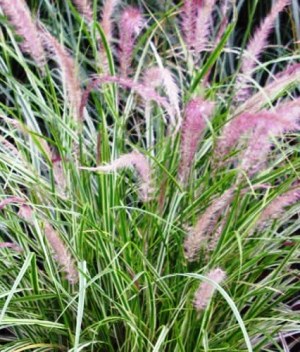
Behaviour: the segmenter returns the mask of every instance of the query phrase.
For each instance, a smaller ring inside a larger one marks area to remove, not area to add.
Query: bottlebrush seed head
[[[78,10],[84,17],[88,22],[92,22],[93,21],[93,17],[92,4],[90,0],[73,0],[74,3]]]
[[[120,41],[119,48],[119,57],[121,73],[122,77],[127,77],[130,72],[130,69],[133,51],[136,38],[140,32],[144,24],[143,18],[141,13],[139,9],[130,6],[122,12],[121,17],[119,24]]]
[[[195,308],[197,312],[200,312],[207,308],[207,307],[213,296],[216,290],[216,288],[210,283],[205,281],[200,284],[199,287],[195,293],[193,303]],[[226,274],[222,269],[218,268],[212,270],[208,273],[207,278],[216,283],[220,285],[225,279],[226,278]]]
[[[194,157],[195,156],[200,139],[201,135],[205,128],[207,120],[209,119],[212,113],[214,106],[213,102],[206,101],[201,98],[195,98],[188,102],[187,106],[186,106],[184,119],[181,130],[181,156],[179,168],[179,177],[182,183],[186,183]]]
[[[46,62],[45,55],[41,39],[35,23],[32,18],[29,8],[24,0],[0,0],[0,6],[6,16],[7,16],[14,27],[18,35],[24,39],[20,45],[23,52],[28,53],[34,60],[38,67],[43,68]]]
[[[93,168],[80,167],[81,169],[104,172],[114,172],[120,169],[127,168],[134,168],[137,172],[139,176],[140,186],[139,190],[141,199],[145,202],[149,201],[151,198],[152,188],[151,184],[152,178],[152,172],[150,164],[143,154],[136,151],[121,156],[110,164]]]

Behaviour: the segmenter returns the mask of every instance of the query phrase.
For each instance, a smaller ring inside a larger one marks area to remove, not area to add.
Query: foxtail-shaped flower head
[[[92,22],[93,20],[93,13],[91,0],[73,0],[74,3],[78,10],[82,15],[88,22]]]
[[[206,101],[201,98],[195,98],[188,102],[187,106],[186,106],[184,119],[181,130],[181,156],[179,168],[179,177],[182,183],[186,183],[190,172],[190,169],[200,141],[200,138],[206,126],[207,121],[211,116],[214,106],[213,102]]]
[[[24,0],[0,0],[0,6],[6,16],[7,16],[14,27],[17,33],[22,39],[20,46],[23,52],[28,53],[34,60],[38,67],[43,68],[46,62],[45,55],[41,39],[35,23],[32,18],[29,8]]]
[[[66,274],[66,278],[71,284],[75,284],[78,280],[78,272],[76,268],[72,257],[66,246],[62,240],[59,235],[49,223],[45,221],[44,226],[45,236],[53,251],[55,255],[55,259],[62,269]]]
[[[298,182],[292,186],[291,189],[271,201],[263,211],[260,216],[257,225],[258,229],[261,230],[273,221],[281,217],[284,213],[287,207],[291,206],[296,203],[300,200],[300,183]]]
[[[283,11],[286,6],[290,4],[291,0],[277,0],[268,16],[266,16],[258,28],[255,32],[246,49],[242,59],[241,72],[237,79],[238,85],[238,90],[236,98],[237,101],[242,101],[246,99],[249,95],[249,90],[247,84],[248,79],[252,76],[252,72],[255,67],[261,54],[267,43],[267,40],[270,34],[274,27],[275,21],[279,13]]]
[[[114,161],[110,164],[93,168],[80,167],[81,169],[104,172],[114,172],[120,169],[127,168],[134,168],[138,174],[140,183],[139,191],[141,199],[145,202],[149,201],[151,199],[152,187],[151,185],[152,181],[152,172],[151,167],[149,162],[144,155],[136,151],[131,152],[131,153],[123,155]]]
[[[53,55],[57,62],[61,70],[62,81],[65,89],[68,101],[69,108],[74,117],[76,121],[80,120],[80,107],[82,95],[77,69],[76,65],[72,56],[69,54],[64,46],[44,28],[42,28],[40,32],[42,36],[44,45],[49,52],[49,53]]]
[[[206,309],[212,298],[216,290],[216,288],[209,282],[205,281],[200,284],[199,287],[195,293],[194,298],[193,304],[197,312],[200,312]],[[207,274],[207,278],[215,283],[220,285],[224,281],[226,277],[226,273],[221,269],[217,268],[212,270]]]
[[[234,195],[234,189],[230,188],[222,194],[219,198],[215,199],[212,203],[204,212],[199,218],[194,228],[189,231],[187,236],[184,242],[184,250],[186,259],[191,262],[196,261],[201,247],[207,246],[210,238],[214,230],[216,230],[216,226],[224,210],[228,206],[232,199]]]
[[[142,28],[144,24],[144,19],[143,21],[142,15],[139,9],[131,6],[128,7],[122,12],[121,17],[119,24],[120,41],[119,44],[119,57],[121,73],[122,77],[127,77],[130,71],[132,56],[136,39]]]

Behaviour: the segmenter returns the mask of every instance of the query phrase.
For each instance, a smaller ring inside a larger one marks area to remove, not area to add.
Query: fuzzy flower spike
[[[69,54],[64,46],[58,42],[58,40],[49,33],[45,28],[41,28],[41,32],[44,44],[47,50],[52,54],[53,54],[61,70],[62,81],[66,92],[70,110],[74,117],[76,121],[80,121],[80,107],[82,95],[79,79],[77,74],[77,70],[75,62],[72,56]]]
[[[199,313],[205,309],[208,305],[212,298],[216,290],[216,288],[209,282],[205,281],[200,284],[199,287],[195,293],[194,300],[194,306],[197,312]],[[217,284],[221,284],[225,279],[226,278],[226,274],[222,269],[218,268],[212,270],[207,274],[207,278]]]
[[[4,13],[9,19],[15,29],[17,34],[23,38],[23,40],[20,46],[23,52],[28,53],[33,59],[39,68],[40,66],[42,69],[46,62],[45,55],[41,39],[38,31],[36,25],[32,19],[30,11],[25,1],[23,0],[0,0],[0,7]]]
[[[109,172],[114,172],[120,169],[127,168],[133,168],[137,171],[139,178],[140,182],[140,186],[139,191],[141,199],[145,202],[149,201],[151,198],[150,196],[152,191],[151,182],[151,167],[147,159],[140,153],[134,150],[133,152],[123,155],[114,161],[110,164],[93,168],[80,167],[83,169],[92,171]]]
[[[93,17],[92,4],[90,0],[73,0],[74,3],[78,10],[82,15],[88,22],[92,22],[93,21]]]
[[[185,115],[181,130],[181,157],[179,169],[179,177],[182,183],[186,183],[189,175],[191,166],[199,144],[200,138],[206,126],[208,120],[211,116],[214,106],[212,102],[206,101],[201,98],[196,98],[188,102],[185,111]]]
[[[119,57],[121,72],[121,76],[125,77],[129,76],[132,57],[135,41],[137,37],[141,30],[144,23],[140,10],[134,7],[130,6],[124,10],[121,16],[119,27],[120,36],[119,53]]]
[[[240,89],[236,97],[236,101],[244,101],[249,95],[249,90],[247,84],[248,78],[252,76],[252,72],[255,67],[260,56],[267,43],[267,40],[272,30],[273,30],[275,21],[279,13],[281,12],[290,4],[291,0],[277,0],[271,11],[267,17],[263,21],[255,32],[246,49],[242,59],[241,71],[242,75],[239,75],[237,79],[238,81],[238,86]]]

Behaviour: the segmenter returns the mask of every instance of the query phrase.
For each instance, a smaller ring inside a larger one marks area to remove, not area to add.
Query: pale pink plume
[[[108,42],[110,42],[112,38],[113,34],[112,35],[113,27],[112,18],[115,11],[116,7],[120,1],[121,0],[105,0],[104,5],[103,3],[102,13],[101,26]]]
[[[143,79],[144,85],[150,85],[153,89],[157,88],[161,86],[163,87],[168,97],[170,104],[175,110],[177,115],[178,121],[177,125],[180,126],[181,122],[180,106],[179,99],[179,89],[175,81],[174,77],[169,69],[165,68],[155,67],[151,67],[153,68],[148,69],[144,72]]]
[[[120,169],[127,168],[134,168],[137,172],[139,176],[140,186],[139,191],[141,199],[145,202],[149,201],[151,198],[152,188],[151,184],[152,180],[152,173],[151,166],[149,162],[144,155],[136,151],[131,152],[131,153],[123,155],[114,161],[110,164],[93,168],[81,167],[81,169],[93,171],[98,171],[107,173],[108,172],[114,172]]]
[[[198,53],[207,50],[207,46],[210,33],[211,35],[211,31],[213,20],[212,15],[217,0],[197,0],[197,13],[195,33],[195,52]]]
[[[251,176],[252,176],[263,168],[264,168],[272,145],[272,138],[277,137],[285,133],[290,132],[299,131],[300,125],[299,126],[300,108],[294,103],[289,102],[289,103],[280,104],[274,113],[264,114],[257,114],[262,118],[257,123],[245,152],[242,158],[241,168]]]
[[[50,34],[47,30],[43,29],[41,31],[44,44],[47,50],[52,54],[53,54],[61,70],[62,77],[62,81],[66,92],[70,110],[74,117],[76,121],[80,121],[80,107],[82,95],[78,74],[75,62],[73,58],[67,51],[65,47],[57,41],[57,39]]]
[[[270,34],[274,27],[275,21],[279,13],[283,11],[286,6],[290,4],[291,0],[277,0],[270,13],[263,21],[255,32],[246,49],[242,59],[241,70],[242,75],[238,75],[238,85],[240,88],[237,94],[236,98],[238,101],[243,100],[249,95],[248,90],[247,84],[248,78],[252,76],[252,72],[255,67],[260,56],[267,43],[267,40]]]
[[[294,131],[299,129],[300,109],[300,98],[293,101],[279,104],[274,111],[263,110],[257,113],[244,113],[232,119],[225,127],[217,147],[217,153],[219,158],[223,157],[240,141],[242,137],[247,137],[249,141],[250,147],[248,148],[249,158],[251,155],[254,157],[259,155],[269,149],[271,145],[270,136],[277,136],[282,133]]]
[[[23,250],[18,244],[10,242],[0,242],[0,249],[3,248],[9,248],[17,252],[22,252]]]
[[[185,256],[188,261],[192,262],[198,260],[198,254],[201,248],[207,246],[211,236],[215,229],[220,217],[233,198],[234,194],[233,188],[230,188],[222,194],[219,198],[215,199],[212,203],[204,212],[199,218],[196,223],[195,227],[190,230],[185,240],[184,245]]]
[[[203,281],[199,286],[199,287],[195,293],[193,303],[195,308],[197,312],[200,312],[207,308],[216,290],[215,286],[213,286],[210,282],[206,281]],[[207,278],[215,283],[219,285],[226,279],[226,274],[221,268],[217,268],[212,270],[207,274]]]
[[[294,186],[290,190],[271,201],[261,214],[258,221],[257,226],[260,231],[268,224],[272,221],[281,217],[285,212],[287,207],[291,206],[296,203],[300,200],[300,187],[299,182]]]
[[[24,204],[23,203],[19,209],[18,214],[18,215],[20,218],[26,221],[30,224],[32,225],[33,224],[34,216],[33,209],[28,205]]]
[[[91,0],[73,0],[74,3],[78,10],[88,22],[92,22],[93,20],[93,15],[92,4]]]
[[[61,239],[59,235],[49,223],[45,221],[44,226],[45,236],[51,247],[55,255],[55,259],[62,269],[66,274],[66,278],[71,284],[75,284],[78,280],[78,272],[76,268],[72,257],[66,246]]]
[[[170,119],[171,125],[175,126],[176,124],[174,114],[174,109],[169,103],[166,98],[161,96],[148,84],[140,83],[136,82],[129,78],[118,77],[116,76],[103,75],[101,76],[95,76],[88,85],[86,89],[83,94],[80,109],[80,115],[83,116],[83,112],[84,108],[87,104],[88,98],[92,90],[103,84],[108,83],[116,83],[121,86],[130,89],[134,91],[138,94],[147,102],[154,101],[160,105],[168,112]]]
[[[185,0],[183,4],[182,10],[181,23],[184,39],[188,49],[191,50],[193,49],[195,42],[195,34],[196,22],[197,8],[197,4],[198,0]]]
[[[181,155],[179,169],[179,177],[182,183],[186,183],[189,175],[191,166],[194,159],[201,136],[207,124],[207,121],[211,116],[214,106],[213,102],[206,101],[201,98],[196,98],[189,101],[186,107],[185,112],[184,120],[181,129]]]
[[[238,115],[245,112],[249,112],[254,113],[259,111],[263,107],[278,97],[290,87],[292,87],[300,83],[300,64],[298,63],[290,66],[286,69],[284,71],[280,72],[273,77],[271,82],[269,83],[258,92],[249,98],[247,101],[236,108],[235,114]]]
[[[0,202],[0,210],[2,210],[6,205],[11,204],[21,204],[25,202],[25,200],[23,198],[15,196],[10,196],[12,197],[9,197],[1,201]]]
[[[20,45],[23,52],[28,53],[34,60],[38,67],[43,68],[46,62],[45,55],[40,36],[36,26],[31,16],[29,8],[24,0],[0,0],[0,6],[4,13],[9,19],[12,24],[15,28],[17,34],[22,37],[23,41]]]
[[[119,46],[119,57],[121,73],[122,77],[127,77],[130,72],[133,51],[134,49],[135,41],[143,26],[144,22],[142,15],[139,9],[131,6],[128,7],[122,12],[120,21],[119,22],[119,31],[120,35]]]
[[[110,44],[113,36],[113,21],[112,19],[116,8],[120,0],[105,0],[104,5],[103,3],[102,13],[101,26],[104,34],[108,43],[109,44]],[[100,41],[99,48],[100,64],[104,72],[107,73],[109,72],[108,65],[108,59],[103,45]]]

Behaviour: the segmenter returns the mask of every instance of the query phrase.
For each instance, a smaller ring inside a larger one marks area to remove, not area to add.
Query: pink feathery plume
[[[93,20],[93,15],[92,4],[90,0],[73,0],[74,3],[78,10],[84,17],[88,22],[92,22]]]
[[[141,199],[145,202],[149,201],[151,199],[150,195],[152,192],[151,181],[152,177],[151,176],[152,172],[151,167],[149,161],[145,157],[145,156],[140,153],[136,151],[131,152],[131,153],[123,155],[108,165],[103,166],[99,166],[94,168],[81,167],[81,169],[93,171],[108,172],[114,172],[120,169],[127,168],[134,168],[137,172],[139,176],[140,182],[140,186],[139,190]]]
[[[18,216],[22,219],[26,221],[30,224],[32,225],[33,224],[34,216],[32,208],[28,205],[26,204],[22,204],[20,207],[18,212]]]
[[[23,250],[18,244],[10,242],[1,242],[0,244],[0,248],[9,248],[17,252],[22,252]]]
[[[206,101],[201,98],[195,98],[188,102],[185,111],[185,115],[183,123],[181,129],[181,156],[179,168],[179,177],[182,183],[186,183],[187,179],[189,175],[191,166],[196,153],[200,138],[207,124],[207,121],[211,116],[214,106],[213,102]]]
[[[268,224],[272,221],[281,217],[284,213],[287,207],[291,206],[300,200],[300,190],[299,183],[290,190],[274,199],[264,210],[261,215],[258,221],[257,226],[260,231]]]
[[[198,260],[198,254],[201,248],[202,247],[207,245],[211,235],[215,228],[223,211],[229,205],[234,195],[234,191],[232,187],[222,194],[219,198],[215,199],[212,203],[199,218],[194,228],[189,231],[188,235],[185,240],[184,245],[185,256],[188,261],[192,262]]]
[[[144,24],[143,20],[142,15],[139,9],[130,6],[122,12],[121,17],[119,24],[120,41],[119,42],[119,57],[121,73],[122,77],[127,77],[130,72],[133,51],[134,49],[135,41],[142,28]]]
[[[194,45],[196,54],[203,51],[207,50],[207,44],[212,25],[212,14],[217,0],[197,0],[197,13],[195,33],[195,43]]]
[[[44,225],[45,236],[52,249],[55,254],[55,259],[62,269],[66,274],[66,278],[71,284],[75,284],[78,280],[78,272],[74,264],[73,258],[57,232],[54,229],[48,222],[45,222]]]
[[[193,49],[195,42],[195,30],[196,24],[197,6],[199,2],[198,0],[185,0],[182,9],[182,16],[181,25],[183,33],[184,38],[188,49],[191,50]]]
[[[277,74],[273,77],[271,82],[264,87],[257,93],[250,97],[247,101],[236,108],[235,114],[238,115],[245,112],[249,112],[254,113],[259,111],[264,105],[268,104],[275,99],[280,96],[282,92],[286,91],[290,87],[292,87],[300,83],[300,64],[298,63],[292,65],[283,71]]]
[[[63,45],[58,42],[56,38],[51,35],[47,30],[43,29],[41,31],[44,44],[47,50],[54,55],[61,70],[62,74],[62,80],[66,91],[71,112],[74,116],[76,121],[80,121],[80,106],[82,95],[80,84],[77,73],[77,69],[74,60]]]
[[[113,26],[112,19],[115,9],[118,4],[120,0],[106,0],[103,5],[102,13],[101,26],[108,42],[110,42],[112,38],[112,30]]]
[[[104,34],[108,43],[109,44],[110,44],[113,36],[113,23],[112,18],[117,5],[118,5],[119,1],[120,0],[106,0],[103,5],[102,13],[101,26]],[[108,59],[104,47],[102,43],[99,44],[99,49],[100,63],[102,68],[105,73],[109,73],[108,64]]]
[[[251,77],[253,71],[262,52],[267,43],[267,40],[272,30],[273,30],[275,21],[279,13],[283,11],[286,6],[290,4],[291,0],[278,0],[272,9],[270,13],[263,21],[259,27],[255,32],[253,37],[250,41],[246,49],[246,54],[243,55],[241,70],[242,76],[238,76],[238,81],[240,89],[237,95],[237,100],[244,100],[249,95],[248,88],[246,85],[247,81],[247,77]]]
[[[178,128],[181,124],[181,117],[179,103],[179,90],[174,78],[170,70],[166,68],[154,67],[146,70],[143,76],[143,81],[145,85],[150,85],[154,89],[158,87],[163,86],[165,90],[169,100],[171,106],[173,106],[178,118],[178,124],[177,122]]]
[[[49,223],[50,222],[44,221],[44,230],[45,236],[55,255],[55,259],[57,263],[61,266],[62,270],[66,273],[66,278],[71,284],[75,284],[78,280],[78,273],[76,268],[74,264],[73,258],[62,240],[59,235]],[[34,223],[34,212],[32,208],[25,204],[19,208],[18,216],[26,221],[31,225],[35,224]]]
[[[83,112],[84,108],[87,104],[88,98],[92,90],[101,85],[107,83],[116,83],[121,86],[130,89],[134,91],[138,94],[146,101],[154,101],[160,105],[168,112],[170,119],[170,123],[174,126],[176,125],[174,115],[174,110],[172,106],[168,102],[166,98],[161,96],[149,85],[144,84],[136,82],[129,78],[118,77],[116,76],[102,75],[104,76],[95,76],[89,84],[83,94],[80,109],[80,116],[83,116]]]
[[[5,199],[0,202],[0,210],[2,210],[6,205],[11,204],[21,204],[25,202],[26,201],[22,198],[16,196],[12,196],[10,197],[9,197]]]
[[[23,40],[20,46],[23,52],[28,53],[34,60],[38,67],[43,68],[46,62],[45,55],[42,43],[36,25],[32,19],[30,11],[25,1],[23,0],[0,0],[0,6],[5,14],[9,19],[12,24],[15,28],[17,34],[23,38]]]
[[[216,290],[216,289],[210,282],[206,281],[203,281],[199,286],[199,287],[195,293],[193,303],[195,308],[198,313],[202,311],[207,307],[211,300]],[[208,273],[207,278],[215,283],[220,285],[225,279],[226,278],[226,274],[222,269],[218,268],[212,270]]]
[[[262,114],[261,119],[257,121],[254,131],[249,140],[249,143],[242,158],[241,168],[247,172],[252,176],[263,168],[267,161],[267,157],[270,151],[272,145],[272,141],[271,137],[277,137],[288,132],[298,131],[300,127],[299,123],[300,115],[300,108],[296,101],[281,104],[276,108],[274,113]]]

